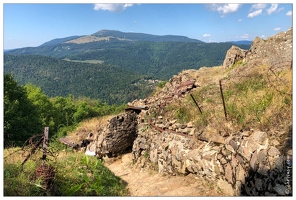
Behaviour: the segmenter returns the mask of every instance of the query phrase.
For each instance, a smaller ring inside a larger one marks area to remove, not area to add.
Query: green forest
[[[111,105],[125,103],[133,100],[136,98],[143,98],[150,94],[154,88],[154,84],[147,85],[145,80],[150,80],[148,76],[138,74],[106,64],[96,64],[73,62],[66,61],[59,59],[36,55],[4,55],[4,72],[8,74],[12,74],[19,84],[24,85],[30,83],[42,88],[45,94],[51,97],[72,95],[76,98],[81,97],[85,97],[93,99],[98,99]]]
[[[87,97],[93,99],[98,99],[111,105],[126,103],[138,99],[147,97],[153,90],[158,82],[163,81],[168,81],[173,75],[177,74],[186,69],[198,69],[205,66],[217,66],[222,64],[227,50],[233,45],[230,43],[212,43],[190,42],[169,42],[133,41],[120,41],[115,39],[111,41],[91,42],[82,44],[66,43],[57,43],[64,40],[53,41],[38,47],[23,48],[5,52],[4,57],[4,72],[13,75],[20,85],[31,83],[40,87],[48,97],[62,96],[65,97],[71,94],[75,97]],[[249,45],[240,45],[241,48],[248,49]]]
[[[59,138],[65,136],[67,133],[68,129],[82,121],[90,118],[103,116],[118,113],[123,111],[125,107],[125,104],[121,105],[109,105],[98,100],[87,98],[74,98],[73,94],[66,97],[57,96],[53,98],[49,98],[40,88],[32,84],[19,85],[12,75],[8,74],[4,74],[4,147],[15,146],[20,146],[24,144],[24,142],[32,136],[43,132],[44,127],[49,127],[49,134],[50,138]]]

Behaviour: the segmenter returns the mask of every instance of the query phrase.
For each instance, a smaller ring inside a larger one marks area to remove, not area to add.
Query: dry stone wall
[[[225,194],[231,195],[261,196],[275,196],[279,195],[283,196],[292,194],[291,171],[292,146],[287,144],[284,146],[274,137],[270,137],[272,134],[255,130],[245,131],[223,138],[223,142],[202,141],[189,134],[191,125],[174,123],[173,121],[163,123],[163,119],[158,118],[155,124],[147,123],[140,124],[138,131],[139,134],[134,143],[132,151],[134,160],[141,168],[151,163],[157,166],[159,173],[178,174],[186,174],[191,173],[203,176],[209,180],[217,181],[218,185]],[[285,132],[277,133],[275,135],[282,135],[293,134],[291,129]],[[169,127],[178,127],[177,130],[182,132],[176,132]]]

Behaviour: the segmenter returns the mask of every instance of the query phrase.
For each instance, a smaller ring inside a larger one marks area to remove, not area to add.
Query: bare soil
[[[191,174],[184,176],[177,175],[173,176],[165,174],[161,174],[156,171],[151,169],[141,168],[136,168],[132,161],[132,153],[127,153],[120,158],[114,161],[109,160],[105,162],[105,166],[109,168],[116,176],[118,176],[126,182],[131,196],[207,196],[205,197],[214,196],[224,196],[218,188],[214,182],[211,182],[202,177],[198,177],[195,175]]]

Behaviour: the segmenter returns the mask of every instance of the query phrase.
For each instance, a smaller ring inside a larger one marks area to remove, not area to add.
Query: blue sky
[[[219,42],[243,40],[253,40],[257,36],[262,38],[266,38],[274,35],[282,31],[287,31],[292,25],[292,3],[280,4],[271,3],[243,4],[227,4],[183,3],[177,2],[165,3],[156,3],[152,2],[131,4],[129,3],[96,4],[92,3],[85,4],[79,3],[33,3],[8,3],[13,1],[3,3],[3,48],[8,49],[38,46],[52,39],[60,38],[77,35],[89,35],[103,29],[117,30],[125,32],[136,32],[160,35],[181,35],[207,42]]]

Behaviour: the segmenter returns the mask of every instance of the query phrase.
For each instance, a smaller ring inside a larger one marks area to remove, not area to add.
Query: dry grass
[[[229,69],[224,69],[223,66],[210,68],[201,68],[200,70],[190,71],[190,75],[200,83],[200,87],[192,90],[192,94],[202,110],[202,115],[189,95],[184,98],[170,104],[166,109],[165,117],[174,116],[181,123],[185,123],[191,121],[195,122],[197,129],[209,128],[218,130],[218,132],[231,132],[249,128],[265,130],[273,129],[279,127],[285,127],[292,122],[292,69],[275,69],[274,67],[261,64],[259,62],[240,63]],[[227,118],[225,118],[223,105],[220,91],[219,80],[222,80],[222,84],[223,94],[226,106]]]
[[[92,42],[97,42],[105,40],[105,41],[109,41],[110,39],[110,37],[102,37],[98,38],[100,37],[90,36],[83,36],[85,37],[81,37],[73,40],[71,40],[64,43],[73,43],[80,44]]]
[[[26,153],[25,155],[24,152],[20,147],[15,147],[17,148],[8,148],[4,149],[3,153],[4,157],[4,163],[15,163],[23,161],[26,157]]]
[[[114,115],[110,115],[108,116],[93,118],[89,119],[82,122],[80,124],[76,130],[69,133],[67,137],[71,138],[74,141],[80,141],[86,138],[89,133],[97,134],[98,130],[105,128],[103,127],[106,127],[107,123],[110,119],[114,117]]]

